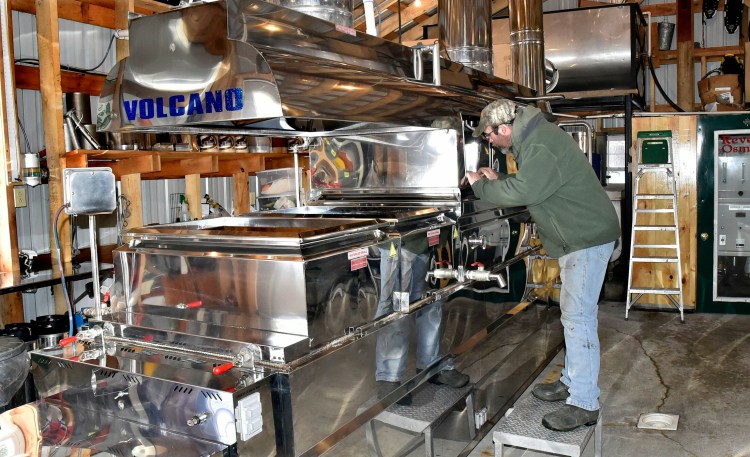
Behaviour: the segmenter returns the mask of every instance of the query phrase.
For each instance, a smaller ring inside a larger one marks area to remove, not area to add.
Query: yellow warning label
[[[454,225],[453,234],[453,239],[457,239],[459,236],[459,234],[457,229]]]
[[[391,256],[389,257],[394,257],[397,255],[397,251],[395,246],[393,242],[391,242],[389,255]]]

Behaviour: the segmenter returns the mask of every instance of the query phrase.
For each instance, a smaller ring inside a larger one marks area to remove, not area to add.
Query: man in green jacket
[[[547,254],[558,259],[562,283],[560,297],[561,319],[563,325],[566,350],[565,363],[560,380],[550,384],[538,384],[531,391],[536,397],[548,401],[567,400],[563,407],[544,416],[542,423],[548,428],[567,432],[580,426],[595,424],[599,413],[599,397],[598,378],[600,363],[600,351],[597,326],[598,300],[609,260],[620,232],[617,214],[585,156],[570,135],[554,124],[547,121],[541,111],[534,107],[519,107],[509,100],[499,100],[489,104],[482,112],[479,124],[472,135],[481,136],[504,153],[512,153],[518,167],[518,173],[500,177],[493,169],[485,168],[465,174],[478,198],[503,206],[526,206],[534,221]]]

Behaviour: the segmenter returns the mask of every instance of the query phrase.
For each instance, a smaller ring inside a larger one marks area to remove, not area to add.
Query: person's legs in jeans
[[[406,318],[391,324],[378,333],[376,345],[376,381],[400,382],[405,372],[408,352],[409,323]],[[375,318],[381,317],[393,312],[393,292],[399,290],[399,281],[400,269],[398,252],[399,248],[397,240],[394,244],[396,255],[391,255],[392,249],[383,246],[380,250],[380,295]]]
[[[570,395],[565,403],[590,411],[599,410],[599,399],[598,377],[600,365],[600,351],[598,333],[598,301],[609,259],[614,249],[614,242],[567,254],[559,259],[562,283],[560,299],[561,319],[564,329],[564,337],[566,349],[565,364],[562,374],[561,381],[568,386]]]

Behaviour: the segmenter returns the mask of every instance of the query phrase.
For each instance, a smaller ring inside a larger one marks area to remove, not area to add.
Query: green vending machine
[[[698,115],[697,174],[697,258],[696,311],[701,312],[736,313],[750,313],[750,113],[746,114]]]

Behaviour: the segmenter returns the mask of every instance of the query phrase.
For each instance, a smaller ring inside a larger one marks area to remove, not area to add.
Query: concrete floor
[[[681,324],[677,313],[631,310],[630,320],[624,321],[624,303],[605,302],[600,304],[600,333],[602,360],[599,384],[602,390],[601,402],[603,406],[603,455],[622,457],[731,457],[750,456],[750,433],[747,426],[750,418],[750,315],[686,314],[685,324]],[[637,429],[639,415],[652,412],[679,414],[678,428],[675,432]],[[564,360],[561,352],[538,378],[537,383],[557,380]],[[491,433],[471,452],[470,457],[494,456]],[[505,448],[506,457],[533,457],[551,455],[517,448]],[[594,455],[592,438],[583,455],[588,457]]]
[[[685,323],[680,323],[678,313],[632,310],[628,321],[624,321],[624,303],[604,302],[600,304],[600,333],[602,360],[599,384],[602,390],[601,402],[603,406],[603,455],[621,457],[735,457],[750,456],[750,373],[750,315],[686,314]],[[462,455],[472,457],[494,457],[491,431],[468,455],[463,447],[465,443],[436,438],[434,456],[443,457]],[[643,414],[654,412],[679,415],[678,429],[674,431],[637,429],[638,418]],[[542,372],[535,382],[551,382],[559,378],[564,355],[561,351]],[[506,447],[504,457],[538,457],[553,455],[524,449]],[[592,438],[583,453],[584,457],[594,457],[594,441]],[[425,456],[422,446],[410,453],[408,457]],[[522,395],[529,395],[530,388]]]

